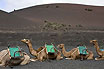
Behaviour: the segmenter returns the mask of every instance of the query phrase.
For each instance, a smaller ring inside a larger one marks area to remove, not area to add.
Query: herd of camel
[[[86,60],[94,59],[94,54],[92,53],[94,52],[87,50],[89,49],[86,50],[88,54],[87,55],[83,55],[79,54],[78,48],[74,48],[71,50],[67,52],[65,49],[65,48],[64,44],[60,44],[56,47],[60,49],[61,50],[57,50],[55,47],[55,51],[57,51],[53,54],[47,54],[46,49],[46,47],[44,46],[41,47],[36,50],[33,49],[31,41],[28,39],[22,39],[21,41],[27,45],[29,49],[30,54],[33,56],[34,56],[34,58],[30,58],[30,56],[25,52],[23,52],[24,57],[23,57],[19,59],[10,60],[12,59],[10,57],[7,48],[6,50],[2,50],[0,53],[0,66],[5,66],[3,67],[7,66],[22,65],[28,64],[30,61],[35,61],[40,60],[38,61],[43,61],[47,59],[54,59],[59,60],[63,59],[64,56],[66,60],[67,59],[72,60],[81,59],[81,60],[88,59]],[[97,40],[91,40],[90,43],[92,43],[96,49],[96,51],[99,56],[96,58],[95,59],[96,60],[103,60],[104,58],[104,51],[101,51],[98,44]],[[63,53],[63,58],[62,56]]]

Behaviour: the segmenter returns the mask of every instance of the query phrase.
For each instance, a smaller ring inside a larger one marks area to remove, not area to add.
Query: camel
[[[2,50],[0,53],[0,66],[6,67],[7,66],[11,66],[20,65],[24,65],[29,63],[30,62],[30,58],[27,53],[23,52],[23,57],[22,58],[12,59],[11,59],[7,48],[6,50]]]
[[[91,40],[90,43],[92,43],[96,49],[96,51],[99,56],[100,57],[95,58],[95,60],[104,60],[104,51],[101,51],[99,47],[98,42],[97,40]]]
[[[53,59],[60,60],[64,58],[62,57],[61,56],[61,51],[57,50],[57,51],[58,52],[54,53],[47,54],[46,49],[47,48],[44,48],[38,53],[37,58],[38,56],[38,60],[43,61],[46,59]]]
[[[23,39],[20,41],[24,43],[28,46],[29,50],[29,51],[31,55],[36,57],[36,58],[32,58],[31,61],[33,61],[37,60],[37,55],[39,51],[40,51],[45,47],[43,46],[41,47],[37,49],[38,50],[33,49],[31,41],[28,39]]]
[[[61,54],[60,50],[59,52],[58,50],[57,54],[51,55],[53,54],[49,55],[47,54],[46,51],[46,47],[44,46],[41,47],[36,50],[33,49],[31,41],[28,39],[22,39],[21,41],[27,44],[27,45],[29,49],[30,54],[36,57],[37,58],[34,58],[30,61],[38,60],[42,61],[46,59],[54,59],[54,58],[58,60],[61,59],[62,59]]]
[[[56,47],[60,48],[65,58],[66,56],[66,59],[75,60],[80,58],[81,60],[86,59],[93,59],[93,53],[92,52],[87,50],[88,55],[80,55],[78,51],[78,48],[74,48],[68,52],[65,50],[64,44],[60,44]]]

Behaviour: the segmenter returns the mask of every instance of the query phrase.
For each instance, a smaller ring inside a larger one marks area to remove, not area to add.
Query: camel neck
[[[100,52],[101,52],[97,41],[96,43],[94,43],[96,50],[96,51],[100,56]]]
[[[65,57],[66,55],[67,57],[67,53],[64,46],[62,49],[62,52]]]
[[[29,47],[29,51],[32,55],[33,50],[34,50],[31,43],[27,43],[28,49]]]

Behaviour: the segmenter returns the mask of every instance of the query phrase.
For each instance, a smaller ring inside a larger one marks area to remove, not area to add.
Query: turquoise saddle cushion
[[[20,47],[18,46],[15,47],[9,47],[10,56],[13,57],[20,57],[20,55],[21,57],[20,52],[17,51],[20,51]]]
[[[104,51],[104,49],[99,49],[102,51]]]
[[[86,47],[84,46],[79,46],[78,49],[79,49],[79,53],[85,55],[87,55],[88,54],[86,50]]]
[[[55,53],[54,46],[52,45],[46,45],[47,52]]]

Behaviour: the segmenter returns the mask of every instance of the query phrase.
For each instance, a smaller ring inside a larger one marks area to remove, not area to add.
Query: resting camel
[[[36,50],[33,49],[31,41],[28,39],[22,39],[21,41],[27,44],[27,45],[29,49],[30,54],[34,56],[35,56],[37,57],[32,59],[33,61],[38,59],[38,60],[42,61],[46,59],[54,59],[54,58],[58,60],[61,59],[62,59],[61,54],[61,52],[59,51],[57,51],[57,54],[51,55],[53,54],[49,55],[47,54],[46,51],[46,47],[44,46],[41,47]]]
[[[11,66],[20,65],[24,65],[30,62],[30,58],[27,53],[23,52],[23,57],[21,58],[15,59],[11,59],[7,48],[6,50],[2,50],[0,53],[0,66],[4,66],[3,67],[7,66]]]
[[[64,57],[61,57],[61,51],[57,50],[56,53],[52,53],[48,54],[46,52],[46,48],[43,49],[39,52],[37,56],[38,58],[38,60],[43,61],[46,59],[53,59],[60,60]]]
[[[72,60],[79,59],[80,57],[81,60],[86,59],[93,59],[93,53],[92,52],[87,50],[88,55],[80,55],[78,51],[78,48],[74,48],[68,52],[65,50],[64,44],[60,44],[56,47],[60,48],[65,58],[66,56],[66,59],[71,59]]]
[[[24,43],[28,46],[29,50],[29,51],[31,55],[36,57],[37,58],[30,59],[33,61],[34,61],[38,58],[37,57],[38,52],[42,50],[44,47],[44,46],[41,47],[37,49],[38,50],[33,49],[31,41],[28,39],[23,39],[20,41]]]
[[[104,51],[101,51],[99,47],[98,42],[97,40],[91,40],[90,43],[92,43],[96,49],[96,51],[99,56],[100,57],[95,58],[95,60],[104,60]]]

